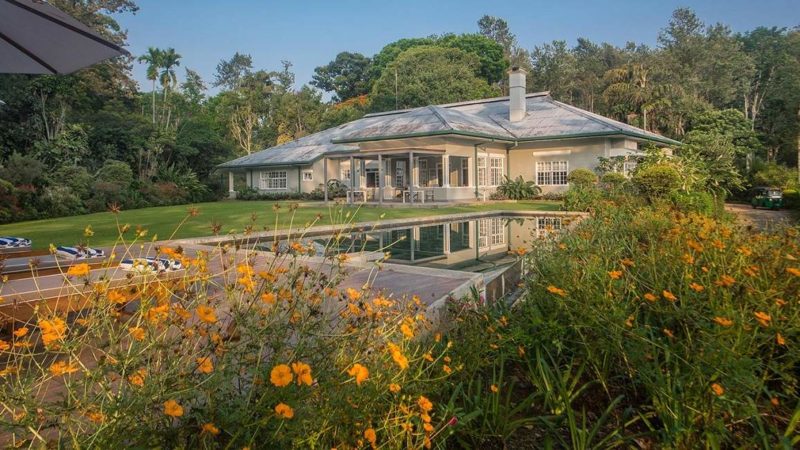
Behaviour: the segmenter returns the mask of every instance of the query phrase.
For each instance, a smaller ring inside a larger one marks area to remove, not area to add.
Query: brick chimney
[[[510,101],[509,112],[509,122],[515,122],[522,120],[526,114],[526,71],[514,65],[508,72],[509,76],[509,97]]]

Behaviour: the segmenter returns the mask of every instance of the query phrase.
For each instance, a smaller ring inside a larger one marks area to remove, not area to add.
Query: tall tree
[[[163,51],[154,47],[149,47],[147,53],[138,57],[139,62],[147,64],[146,75],[147,79],[152,82],[152,93],[151,91],[152,99],[152,123],[155,124],[156,120],[156,81],[159,77],[159,70],[162,65],[163,59]]]
[[[222,87],[229,90],[233,90],[238,88],[243,78],[251,72],[253,68],[251,55],[245,54],[241,54],[237,52],[228,60],[222,60],[217,64],[215,78],[213,84],[214,87]]]
[[[172,110],[169,104],[169,92],[174,88],[177,83],[177,77],[175,68],[180,65],[180,60],[181,56],[176,52],[174,48],[169,48],[163,51],[160,67],[159,80],[163,90],[164,97],[163,106],[164,112],[162,116],[164,119],[164,129],[169,128]]]
[[[371,60],[360,53],[342,52],[337,55],[335,59],[324,66],[316,67],[310,84],[327,92],[335,92],[334,101],[341,101],[368,93],[370,85],[370,78],[369,71]]]

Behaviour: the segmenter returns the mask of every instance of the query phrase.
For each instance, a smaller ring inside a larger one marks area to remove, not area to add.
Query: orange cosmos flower
[[[662,292],[662,296],[667,300],[673,302],[677,300],[677,297],[669,291],[667,290],[663,290]]]
[[[280,403],[275,406],[274,410],[277,416],[284,419],[289,419],[293,418],[294,414],[294,410],[288,405],[284,403]]]
[[[103,423],[105,420],[105,415],[99,412],[95,411],[89,411],[83,414],[92,422],[98,424]]]
[[[127,377],[128,381],[133,385],[140,387],[144,385],[146,374],[146,369],[140,368],[135,372]]]
[[[408,338],[412,338],[414,335],[413,329],[406,323],[403,323],[400,328],[401,331],[404,336]]]
[[[624,258],[621,260],[621,264],[626,267],[632,267],[635,265],[634,261],[628,258]]]
[[[630,315],[627,319],[625,323],[625,324],[628,328],[632,328],[634,324],[635,317],[634,315]]]
[[[754,313],[754,315],[756,319],[760,324],[760,325],[764,327],[768,327],[771,320],[771,316],[769,314],[759,311]]]
[[[41,332],[43,344],[47,347],[51,344],[56,344],[64,339],[67,330],[65,322],[59,318],[54,318],[50,320],[41,320],[37,322]]]
[[[431,401],[424,396],[420,396],[417,403],[420,408],[423,412],[427,413],[433,409],[433,405]]]
[[[270,380],[272,384],[278,387],[284,387],[291,383],[293,379],[293,375],[289,365],[281,364],[274,367],[271,371],[270,376]]]
[[[373,428],[369,428],[364,431],[364,438],[369,442],[372,447],[376,447],[376,433],[374,429]]]
[[[208,374],[214,371],[214,366],[212,361],[210,357],[202,357],[195,359],[198,365],[197,370],[202,373]]]
[[[86,276],[90,273],[90,268],[89,264],[84,263],[80,263],[69,267],[67,274],[68,276],[81,277]]]
[[[362,294],[361,292],[355,289],[351,288],[346,288],[346,293],[348,298],[353,301],[357,301],[361,298]]]
[[[205,433],[210,434],[215,436],[219,434],[221,432],[220,431],[214,424],[209,422],[210,423],[204,423],[201,428],[201,433]]]
[[[54,363],[50,366],[49,370],[53,376],[61,376],[65,374],[69,374],[78,371],[78,366],[73,362],[58,361]]]
[[[498,393],[499,391],[499,389],[497,385],[493,384],[490,387],[491,392],[494,393]]]
[[[107,293],[106,296],[109,302],[116,304],[124,303],[128,300],[124,294],[117,290],[112,290]]]
[[[650,293],[645,293],[643,297],[644,297],[644,299],[650,302],[654,302],[658,299],[654,294]]]
[[[276,301],[276,297],[275,293],[271,292],[266,292],[268,293],[264,293],[261,295],[261,299],[264,303],[269,304],[274,304]]]
[[[355,378],[356,383],[360,386],[369,376],[369,370],[364,366],[360,364],[356,363],[347,372],[350,376]],[[398,388],[399,391],[399,385]]]
[[[207,323],[212,324],[217,322],[217,318],[214,309],[210,307],[203,305],[199,305],[196,310],[197,314],[201,321]]]
[[[132,327],[130,328],[129,329],[129,333],[134,340],[140,341],[144,339],[146,334],[144,329],[140,327]]]
[[[28,334],[29,330],[29,328],[25,327],[21,327],[14,331],[13,334],[15,337],[19,338],[23,337]]]
[[[555,295],[562,296],[560,297],[565,297],[566,295],[566,291],[557,287],[551,285],[547,287],[547,291]]]
[[[394,361],[400,368],[401,370],[405,370],[408,366],[408,361],[406,357],[402,353],[399,347],[392,343],[388,343],[387,345]]]
[[[724,327],[728,327],[732,326],[734,322],[732,320],[722,317],[717,316],[712,320],[717,323],[719,325]]]
[[[699,292],[697,293],[704,291],[705,288],[701,285],[697,283],[693,282],[690,284],[690,288],[696,292]]]
[[[400,392],[401,388],[401,386],[395,383],[391,383],[389,386],[389,388],[390,392],[395,393],[396,393]]]
[[[790,267],[786,269],[786,272],[792,275],[800,277],[800,268]]]
[[[183,407],[175,400],[170,399],[163,403],[164,409],[164,414],[173,417],[181,417],[184,413]]]
[[[722,385],[721,385],[717,383],[713,383],[711,386],[712,393],[713,392],[716,396],[720,396],[724,395],[725,391],[725,390]]]
[[[694,264],[695,260],[695,258],[691,255],[687,253],[685,253],[681,258],[687,265],[691,265]]]
[[[672,339],[675,337],[672,331],[666,328],[665,327],[662,331],[664,335],[665,335],[671,339]]]
[[[311,373],[311,369],[309,365],[305,363],[301,362],[293,362],[291,365],[293,371],[297,378],[297,384],[300,385],[305,384],[310,386],[313,382]]]
[[[729,287],[736,283],[734,278],[727,275],[722,275],[719,280],[715,281],[715,284],[718,286],[725,287]]]
[[[10,349],[11,348],[11,344],[3,340],[0,340],[0,351],[5,351]]]
[[[777,333],[776,336],[776,341],[777,345],[784,346],[786,345],[786,342],[784,337],[779,333]]]
[[[622,271],[612,271],[608,272],[609,277],[614,280],[621,278],[621,277],[623,273]]]

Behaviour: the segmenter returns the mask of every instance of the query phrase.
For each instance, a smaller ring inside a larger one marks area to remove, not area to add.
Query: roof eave
[[[434,137],[452,135],[456,136],[477,138],[484,139],[491,139],[496,141],[511,142],[517,141],[518,139],[481,133],[451,130],[444,130],[440,131],[425,132],[411,133],[407,133],[395,135],[390,135],[370,137],[345,139],[332,140],[332,144],[342,144],[390,140],[407,139],[425,137]]]

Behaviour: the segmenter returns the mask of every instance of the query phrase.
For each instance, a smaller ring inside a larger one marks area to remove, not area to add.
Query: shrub
[[[123,189],[127,189],[133,182],[133,172],[128,164],[124,162],[111,159],[105,161],[103,165],[96,174],[96,180],[101,182],[117,184]]]
[[[32,157],[23,155],[15,152],[7,159],[0,169],[0,178],[4,179],[16,186],[24,185],[41,186],[47,183],[47,171],[44,164]]]
[[[597,175],[589,169],[581,168],[571,171],[568,176],[567,180],[571,185],[579,187],[586,187],[594,185],[597,181]]]
[[[784,204],[786,208],[793,209],[800,209],[800,193],[796,190],[792,189],[788,189],[783,192],[784,200]]]
[[[602,192],[595,187],[590,185],[586,186],[576,185],[577,186],[572,186],[564,193],[563,202],[563,209],[567,211],[577,211],[584,212],[592,209],[602,197]]]
[[[794,169],[774,163],[768,163],[755,173],[752,181],[754,186],[763,186],[785,188],[796,185],[797,175],[797,171]]]
[[[503,181],[497,188],[496,192],[502,197],[506,199],[517,200],[521,200],[532,199],[541,192],[541,188],[532,181],[525,181],[522,176],[519,176],[513,180],[505,176]]]
[[[170,205],[181,204],[191,200],[190,195],[183,189],[173,182],[160,181],[151,183],[144,183],[140,186],[139,191],[146,202],[153,206],[166,206]]]
[[[638,168],[632,179],[632,182],[641,194],[652,200],[666,197],[677,190],[680,185],[680,176],[676,169],[669,163],[657,163]]]
[[[601,178],[602,183],[606,189],[615,190],[622,188],[624,184],[628,183],[628,179],[622,173],[618,172],[608,172],[603,174]]]
[[[718,214],[721,209],[721,202],[714,198],[714,196],[706,192],[697,192],[689,193],[678,191],[671,194],[671,200],[678,210],[688,213],[691,212],[699,213],[711,216]]]
[[[48,217],[56,217],[82,214],[86,212],[81,198],[73,192],[71,188],[67,186],[51,186],[44,189],[41,197],[41,201],[45,212]]]

